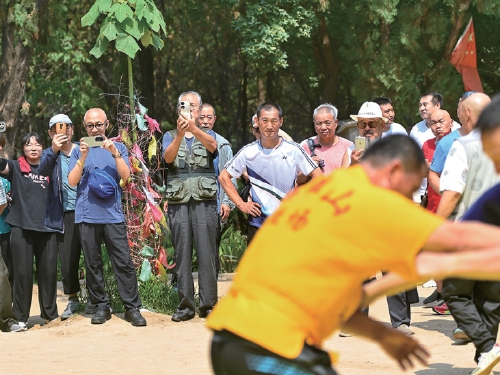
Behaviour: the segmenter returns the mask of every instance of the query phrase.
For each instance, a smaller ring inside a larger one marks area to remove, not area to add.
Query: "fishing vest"
[[[170,204],[180,204],[187,203],[191,197],[196,201],[211,200],[217,199],[217,187],[215,170],[212,155],[199,140],[195,137],[190,151],[188,147],[185,138],[183,137],[175,159],[172,163],[167,164],[168,173],[167,180],[166,198]],[[173,139],[177,134],[177,130],[173,130],[168,132]]]

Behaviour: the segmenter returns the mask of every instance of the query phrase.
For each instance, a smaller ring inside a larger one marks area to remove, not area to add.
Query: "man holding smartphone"
[[[111,311],[108,297],[105,291],[101,253],[101,245],[104,240],[115,273],[119,293],[126,311],[124,319],[134,326],[146,326],[147,322],[140,313],[141,301],[139,296],[136,272],[131,260],[129,247],[127,239],[127,233],[121,201],[121,189],[117,189],[112,196],[105,198],[99,196],[90,189],[89,181],[95,168],[105,170],[118,185],[120,180],[127,181],[130,176],[130,168],[127,149],[124,144],[112,141],[105,137],[105,132],[109,124],[105,112],[99,108],[93,108],[86,111],[83,124],[89,136],[95,137],[99,136],[105,138],[101,147],[91,147],[82,139],[79,146],[73,150],[69,165],[68,183],[72,186],[77,186],[77,196],[75,206],[75,222],[78,227],[86,264],[87,273],[86,277],[90,303],[96,306],[96,310],[91,320],[91,324],[102,324],[111,318]]]
[[[343,158],[342,165],[343,166],[353,165],[358,163],[369,145],[382,137],[388,119],[383,116],[380,106],[374,102],[364,102],[357,115],[351,115],[350,117],[355,121],[356,121],[359,137],[356,137],[355,143],[356,147],[351,147],[345,151]]]
[[[171,232],[176,267],[175,268],[180,303],[172,317],[173,322],[187,321],[195,317],[195,305],[192,269],[192,260],[193,244],[196,249],[198,262],[199,304],[199,315],[203,318],[210,314],[217,301],[217,287],[216,264],[217,251],[216,242],[218,229],[217,188],[214,160],[217,154],[217,143],[214,131],[198,128],[202,102],[201,97],[197,92],[189,91],[181,94],[178,99],[178,112],[177,129],[165,133],[163,139],[163,156],[168,168],[166,197],[168,201],[168,219]]]
[[[50,119],[48,133],[52,140],[52,146],[43,151],[38,173],[44,176],[50,176],[44,225],[48,228],[57,231],[57,241],[58,251],[61,262],[61,271],[64,294],[68,295],[68,304],[65,310],[61,315],[61,320],[68,319],[80,306],[77,294],[80,290],[79,277],[79,266],[81,247],[78,230],[75,224],[75,215],[76,187],[69,186],[68,179],[70,157],[72,152],[79,145],[71,141],[75,130],[71,120],[66,114],[57,114]]]

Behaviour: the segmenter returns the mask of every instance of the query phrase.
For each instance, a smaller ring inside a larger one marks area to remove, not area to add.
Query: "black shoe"
[[[205,312],[200,311],[199,316],[201,318],[207,318],[212,311],[212,309],[208,309],[204,311]]]
[[[141,314],[138,308],[131,308],[126,311],[125,316],[125,320],[129,322],[134,326],[146,326],[147,324],[146,320]]]
[[[177,322],[186,321],[194,318],[195,314],[193,313],[179,312],[177,312],[172,315],[172,321]]]
[[[107,320],[111,319],[111,313],[110,309],[97,309],[91,319],[91,324],[104,324]]]
[[[441,294],[435,289],[433,293],[430,296],[423,300],[423,306],[426,307],[433,307],[438,306],[441,302],[442,304],[443,300]]]

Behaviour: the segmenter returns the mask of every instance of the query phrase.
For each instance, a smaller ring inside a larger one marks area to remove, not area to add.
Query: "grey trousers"
[[[392,296],[387,297],[388,308],[392,326],[394,328],[396,328],[403,324],[410,325],[411,319],[411,315],[410,304],[418,302],[418,293],[416,289],[413,289],[408,291],[402,292]]]
[[[180,302],[176,312],[191,314],[195,313],[194,287],[192,271],[193,245],[196,251],[198,266],[199,298],[199,309],[201,315],[214,307],[217,301],[217,290],[216,261],[217,248],[216,243],[218,232],[218,216],[216,200],[206,201],[196,201],[192,199],[184,204],[168,204],[168,216],[174,250],[175,270],[177,279],[178,293]]]
[[[491,350],[495,344],[498,331],[498,326],[500,322],[500,282],[479,281],[452,278],[444,280],[443,285],[442,295],[459,328],[463,330],[471,340],[475,346],[476,350],[474,359],[477,363],[480,354]]]
[[[8,272],[2,256],[0,252],[0,330],[4,332],[8,332],[12,324],[16,324],[17,320],[14,314],[12,307],[11,290],[9,281],[8,276]]]

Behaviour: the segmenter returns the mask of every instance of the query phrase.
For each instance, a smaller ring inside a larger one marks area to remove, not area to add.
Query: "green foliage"
[[[176,310],[179,303],[178,294],[175,288],[173,288],[170,284],[163,282],[158,276],[153,276],[144,282],[139,282],[139,293],[144,308],[154,312],[162,313],[172,315]]]
[[[18,0],[14,5],[10,16],[12,21],[16,23],[18,27],[18,36],[21,41],[22,45],[27,45],[33,42],[35,38],[38,34],[38,14],[34,9],[34,5],[32,0]]]
[[[161,33],[166,34],[166,25],[162,15],[152,0],[97,0],[87,13],[82,17],[81,22],[82,27],[91,26],[96,22],[101,14],[106,16],[101,26],[99,35],[94,48],[89,52],[97,58],[100,58],[106,50],[109,42],[116,41],[116,49],[133,59],[140,48],[138,41],[145,47],[152,45],[157,50],[163,49],[163,42],[160,36]]]
[[[220,264],[220,273],[233,273],[237,267],[241,258],[245,252],[247,247],[247,239],[245,235],[242,235],[240,231],[239,231],[232,228],[227,230],[223,233],[219,250]]]

